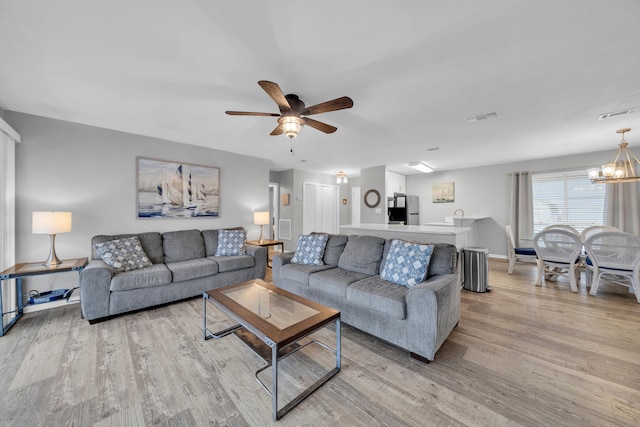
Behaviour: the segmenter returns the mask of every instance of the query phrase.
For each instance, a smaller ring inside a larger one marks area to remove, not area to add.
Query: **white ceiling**
[[[272,170],[299,169],[332,174],[342,170],[355,177],[361,169],[385,164],[392,170],[408,174],[407,162],[422,160],[437,170],[475,166],[616,148],[619,139],[614,130],[624,127],[638,128],[626,136],[631,146],[640,146],[640,113],[598,121],[599,114],[640,105],[640,3],[636,0],[512,0],[470,1],[392,0],[240,1],[184,0],[0,0],[0,108],[267,158]],[[312,116],[339,129],[329,136],[307,126],[294,141],[294,156],[286,136],[268,136],[276,124],[276,118],[227,116],[225,110],[278,112],[277,106],[257,84],[258,79],[277,82],[285,93],[295,93],[309,105],[346,95],[355,101],[352,109]],[[497,110],[499,117],[468,125],[462,118]]]

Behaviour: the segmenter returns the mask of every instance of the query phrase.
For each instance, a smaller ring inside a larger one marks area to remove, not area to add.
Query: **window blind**
[[[553,224],[568,224],[580,231],[592,225],[603,225],[604,221],[605,191],[605,184],[592,184],[588,178],[586,170],[574,170],[557,172],[532,174],[532,186],[534,233],[538,233],[547,226]]]

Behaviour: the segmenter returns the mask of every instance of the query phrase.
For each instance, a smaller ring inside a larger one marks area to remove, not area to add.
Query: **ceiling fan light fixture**
[[[615,131],[623,135],[615,159],[597,168],[592,168],[588,170],[588,176],[592,183],[612,183],[635,182],[640,182],[640,160],[628,148],[628,144],[624,138],[624,134],[630,131],[630,128],[626,128]]]
[[[292,139],[298,136],[302,128],[302,121],[299,117],[291,116],[284,116],[279,119],[281,125],[284,132],[287,137]]]
[[[428,173],[433,172],[433,169],[424,163],[425,162],[419,161],[421,162],[413,162],[409,163],[409,166],[423,173]]]

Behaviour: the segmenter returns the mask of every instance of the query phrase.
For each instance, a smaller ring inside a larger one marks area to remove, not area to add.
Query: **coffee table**
[[[255,372],[256,381],[272,396],[272,414],[274,421],[280,418],[339,372],[341,367],[340,330],[340,312],[278,288],[260,279],[257,279],[209,291],[203,293],[203,336],[205,340],[221,338],[242,328],[246,329],[270,348],[270,354],[259,353],[268,364]],[[311,344],[315,344],[335,353],[336,366],[305,390],[300,393],[282,408],[278,410],[278,362]],[[207,326],[207,302],[212,303],[239,324],[213,333]],[[297,342],[335,320],[336,327],[336,338],[335,349],[317,340],[313,339],[303,344]],[[257,376],[270,366],[272,370],[271,389]]]

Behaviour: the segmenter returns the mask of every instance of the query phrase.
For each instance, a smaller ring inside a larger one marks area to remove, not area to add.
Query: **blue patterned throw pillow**
[[[426,277],[430,259],[434,249],[434,245],[412,243],[400,240],[394,239],[389,250],[386,261],[380,276],[381,278],[404,286],[411,287],[423,281]]]
[[[318,265],[319,266],[324,265],[323,258],[324,253],[328,239],[328,234],[313,234],[311,235],[300,235],[298,240],[296,252],[290,262],[296,264]]]
[[[245,249],[246,243],[246,230],[218,230],[218,244],[215,256],[222,256],[245,255],[246,253]]]
[[[151,266],[153,265],[144,251],[138,237],[130,237],[94,244],[95,251],[99,254],[103,261],[118,271],[122,272]]]

